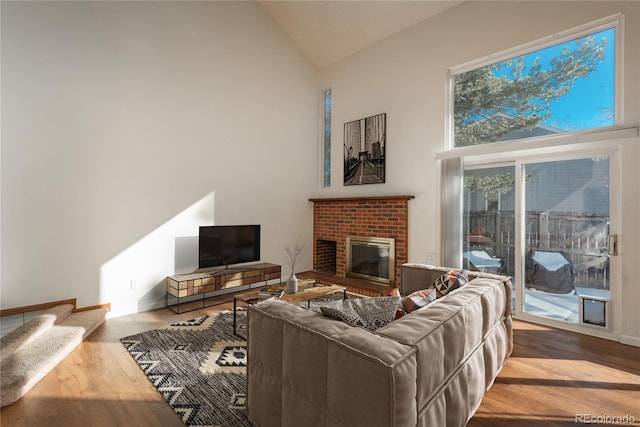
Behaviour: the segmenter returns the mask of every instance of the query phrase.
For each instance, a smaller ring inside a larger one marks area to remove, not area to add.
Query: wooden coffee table
[[[311,301],[317,298],[341,292],[343,293],[343,299],[347,299],[347,292],[345,287],[336,285],[323,285],[314,282],[304,284],[300,286],[298,292],[294,294],[289,294],[285,293],[280,299],[292,304],[296,304],[307,301],[307,307],[310,307]],[[245,306],[255,304],[265,300],[267,298],[259,296],[260,288],[256,288],[249,291],[235,294],[233,300],[233,334],[237,336],[237,319],[236,315],[238,306],[238,302],[243,302]],[[280,288],[286,289],[286,286],[274,286]]]

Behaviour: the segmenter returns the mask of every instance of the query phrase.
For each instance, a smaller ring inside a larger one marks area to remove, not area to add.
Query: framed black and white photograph
[[[344,127],[344,186],[352,185],[385,183],[386,124],[386,113],[346,123]]]

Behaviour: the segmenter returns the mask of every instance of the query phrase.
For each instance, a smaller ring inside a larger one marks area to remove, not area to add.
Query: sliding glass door
[[[610,164],[608,156],[523,164],[523,174],[529,178],[524,188],[524,312],[534,315],[574,323],[579,322],[579,296],[593,296],[610,300],[610,273],[608,249],[608,241],[610,218]]]
[[[463,233],[463,268],[515,276],[515,167],[512,165],[465,169],[464,176]]]
[[[514,284],[513,305],[518,314],[574,324],[579,324],[581,297],[610,301],[611,269],[608,248],[611,219],[611,197],[610,160],[608,156],[597,156],[565,159],[515,161],[508,163],[465,166],[464,175],[462,244],[463,266],[468,269],[510,275]]]

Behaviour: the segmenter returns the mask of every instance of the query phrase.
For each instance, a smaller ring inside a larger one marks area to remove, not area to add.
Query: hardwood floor
[[[625,345],[606,340],[522,322],[514,321],[514,352],[484,399],[480,407],[468,425],[473,427],[488,426],[494,427],[507,426],[573,426],[581,424],[594,424],[586,421],[589,417],[633,417],[636,421],[631,425],[640,425],[640,348]],[[613,424],[605,421],[596,425]]]
[[[474,427],[489,426],[576,426],[576,415],[635,417],[635,425],[640,425],[640,349],[609,341],[515,321],[514,352],[469,424]],[[165,402],[119,341],[121,337],[160,327],[172,322],[232,308],[230,301],[220,305],[177,315],[166,309],[130,315],[108,320],[19,401],[1,410],[0,426],[177,426],[184,425]]]

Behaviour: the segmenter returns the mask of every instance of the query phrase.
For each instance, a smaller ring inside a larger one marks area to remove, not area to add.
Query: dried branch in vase
[[[299,244],[301,243],[297,242],[292,248],[289,244],[285,247],[285,251],[286,251],[289,259],[289,263],[291,266],[291,275],[295,274],[295,265],[299,256],[304,248],[304,244]]]

